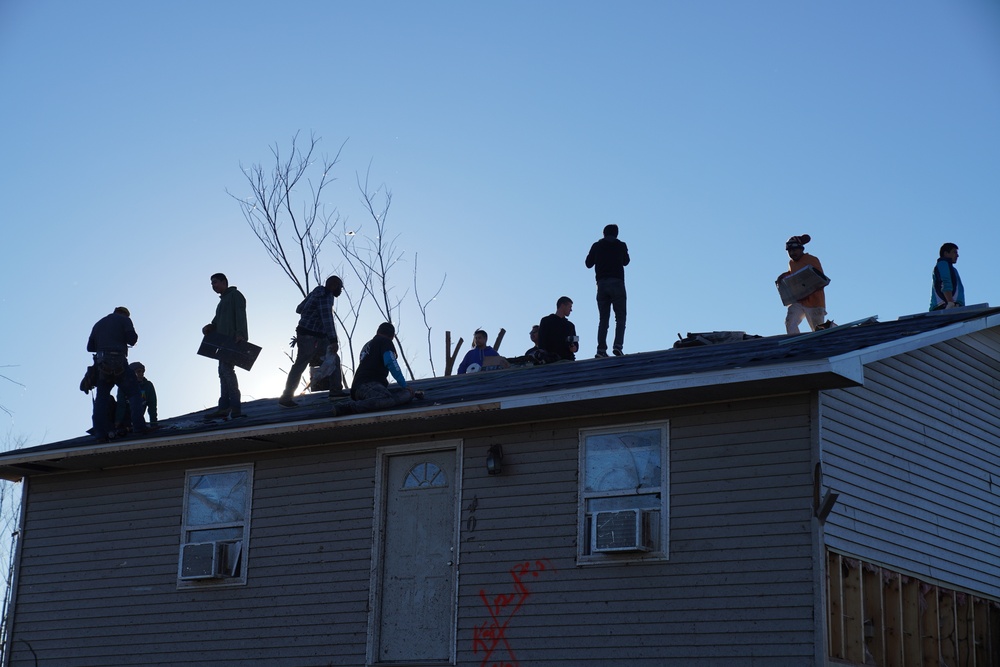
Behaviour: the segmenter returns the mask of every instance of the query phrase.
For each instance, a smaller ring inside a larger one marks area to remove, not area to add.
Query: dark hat
[[[786,242],[786,250],[798,247],[800,248],[811,241],[811,237],[807,234],[790,237]]]
[[[130,311],[125,306],[119,306],[114,309],[114,313],[123,315],[130,318]]]

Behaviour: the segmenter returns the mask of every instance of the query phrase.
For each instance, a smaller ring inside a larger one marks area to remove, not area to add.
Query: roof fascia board
[[[0,454],[0,467],[13,467],[29,464],[40,464],[57,465],[59,461],[87,456],[125,453],[147,449],[156,449],[183,444],[246,440],[255,438],[265,440],[269,435],[330,429],[332,418],[324,417],[288,423],[264,424],[236,429],[225,429],[220,431],[173,435],[127,440],[119,444],[97,443],[45,450],[19,456],[16,450]],[[381,412],[366,413],[360,416],[370,422],[381,422],[407,420],[432,415],[426,410],[401,412],[389,410]],[[486,400],[459,406],[443,406],[433,411],[433,415],[475,412],[490,406],[497,408],[496,400]]]
[[[699,373],[668,377],[656,380],[641,380],[582,389],[572,389],[500,399],[501,410],[587,400],[595,400],[632,395],[674,391],[692,388],[736,384],[753,381],[781,379],[807,375],[834,374],[843,377],[853,384],[863,384],[863,366],[856,359],[826,359]]]
[[[829,361],[833,362],[850,359],[858,359],[863,366],[887,358],[903,354],[962,336],[995,327],[1000,326],[1000,313],[986,317],[960,322],[938,329],[900,338],[895,340],[832,357]]]
[[[492,398],[456,406],[427,406],[424,410],[365,414],[364,418],[373,421],[435,417],[458,412],[473,412],[484,409],[513,409],[588,400],[597,400],[641,394],[676,391],[690,388],[729,385],[759,380],[769,380],[831,373],[842,377],[854,384],[863,384],[862,366],[856,358],[833,360],[826,359],[702,373],[694,373],[651,380],[639,380],[580,389],[571,389],[500,399]],[[12,452],[0,456],[0,465],[13,467],[24,464],[40,463],[57,464],[60,460],[98,454],[103,455],[194,442],[206,442],[265,437],[271,434],[330,428],[330,418],[299,422],[262,425],[211,433],[199,433],[174,437],[158,437],[127,441],[117,445],[97,444],[47,450],[19,456]]]

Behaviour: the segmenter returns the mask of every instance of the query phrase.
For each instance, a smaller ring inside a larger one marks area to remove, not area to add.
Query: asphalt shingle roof
[[[858,351],[944,329],[950,326],[1000,313],[1000,309],[982,305],[912,316],[888,322],[878,322],[873,318],[823,331],[793,336],[758,337],[737,342],[687,348],[676,348],[597,359],[585,359],[540,366],[519,366],[504,370],[416,380],[409,385],[426,393],[426,399],[396,408],[401,411],[432,407],[446,408],[518,397],[587,389],[743,369],[778,367],[795,363],[832,359]],[[332,404],[326,391],[295,398],[300,406],[292,409],[278,407],[276,399],[261,399],[244,403],[245,418],[228,422],[204,422],[203,418],[210,410],[164,419],[153,436],[211,436],[218,431],[234,431],[332,418]],[[0,454],[0,466],[5,458],[32,453],[95,445],[91,435]],[[112,446],[129,440],[124,439],[112,441]],[[347,392],[343,392],[337,399],[344,400]]]

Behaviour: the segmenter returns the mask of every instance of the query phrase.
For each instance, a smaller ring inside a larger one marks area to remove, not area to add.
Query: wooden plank
[[[827,555],[828,605],[828,621],[829,655],[834,658],[844,659],[846,651],[845,644],[843,609],[844,602],[842,558],[839,554],[828,551]]]
[[[958,667],[975,667],[975,617],[974,596],[964,593],[957,593],[956,600],[957,618],[958,622],[957,629]]]
[[[974,602],[975,624],[975,660],[976,667],[993,667],[1000,664],[1000,605],[996,602],[977,597]]]
[[[905,629],[903,611],[902,581],[900,573],[883,570],[886,580],[883,591],[885,634],[885,667],[905,667],[904,654]]]
[[[954,590],[939,588],[938,594],[939,608],[938,625],[939,629],[940,657],[942,664],[949,665],[958,665],[958,647],[957,640],[958,636],[957,609]]]
[[[924,603],[920,615],[920,627],[922,650],[922,663],[923,667],[940,667],[941,663],[939,612],[938,587],[927,584],[921,584],[921,595]]]
[[[865,563],[862,572],[865,641],[871,655],[875,660],[875,664],[881,665],[885,664],[887,651],[886,643],[885,603],[883,592],[882,572],[880,568]]]
[[[902,577],[902,601],[904,637],[904,657],[903,664],[909,667],[923,664],[923,645],[921,627],[921,600],[920,581],[914,578]]]
[[[862,595],[862,582],[860,562],[852,559],[843,558],[843,611],[845,659],[862,664],[865,662],[864,637],[864,615]]]
[[[995,601],[989,605],[989,624],[990,630],[989,655],[991,662],[986,663],[992,665],[1000,665],[1000,606]]]

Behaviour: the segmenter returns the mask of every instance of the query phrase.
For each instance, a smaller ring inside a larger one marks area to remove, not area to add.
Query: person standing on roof
[[[352,383],[351,400],[339,403],[334,406],[334,415],[337,416],[388,409],[412,401],[414,397],[421,397],[423,392],[415,392],[408,386],[396,359],[396,350],[393,343],[395,332],[394,326],[388,322],[380,324],[374,338],[364,345],[359,356],[359,364]],[[390,373],[399,385],[390,390],[387,378]]]
[[[321,358],[324,352],[336,356],[338,351],[338,342],[333,312],[335,298],[341,295],[343,288],[343,281],[337,276],[330,276],[324,286],[316,286],[295,309],[300,316],[296,331],[295,344],[297,348],[296,358],[289,372],[284,391],[279,399],[278,403],[281,407],[292,408],[299,406],[292,397],[304,370],[311,360]],[[331,388],[340,389],[339,358],[337,362],[338,371],[332,381]]]
[[[100,442],[106,442],[117,435],[112,429],[114,416],[111,406],[111,389],[117,385],[136,406],[141,403],[140,389],[134,370],[127,363],[128,348],[137,344],[137,336],[127,308],[120,306],[93,326],[86,349],[93,354],[94,363],[98,373],[93,411],[93,432]],[[133,433],[139,435],[148,432],[142,411],[136,409],[132,414]]]
[[[585,260],[586,268],[595,268],[595,276],[597,284],[597,302],[599,314],[599,322],[597,340],[597,358],[607,357],[607,335],[610,324],[610,314],[613,306],[616,327],[613,343],[613,354],[620,357],[623,353],[623,346],[626,323],[626,312],[627,296],[624,277],[624,269],[630,262],[627,245],[618,239],[619,227],[615,224],[608,224],[603,231],[603,238],[593,244]]]
[[[245,298],[235,286],[230,287],[225,274],[217,273],[211,276],[211,287],[220,297],[214,319],[202,329],[202,334],[217,333],[233,339],[237,342],[248,341],[248,329]],[[220,398],[216,412],[209,414],[206,418],[242,418],[241,395],[234,364],[220,360],[218,369],[220,380]]]
[[[543,363],[549,363],[562,360],[575,360],[575,354],[579,349],[579,340],[576,333],[575,326],[567,317],[572,311],[573,301],[567,296],[562,296],[557,301],[557,307],[555,313],[543,317],[539,324],[538,344],[539,350],[535,356]]]
[[[821,287],[804,298],[788,306],[785,322],[786,332],[790,335],[800,333],[799,324],[805,319],[812,332],[820,328],[825,328],[825,319],[827,314],[824,289]],[[823,273],[822,267],[818,258],[804,251],[804,245],[811,241],[810,235],[791,236],[786,243],[786,250],[790,258],[788,271],[778,276],[776,283],[788,276],[808,266],[813,266],[818,272]]]
[[[958,246],[953,243],[944,243],[939,250],[939,258],[933,270],[930,311],[944,310],[965,305],[964,287],[958,272],[954,266],[959,257]]]

